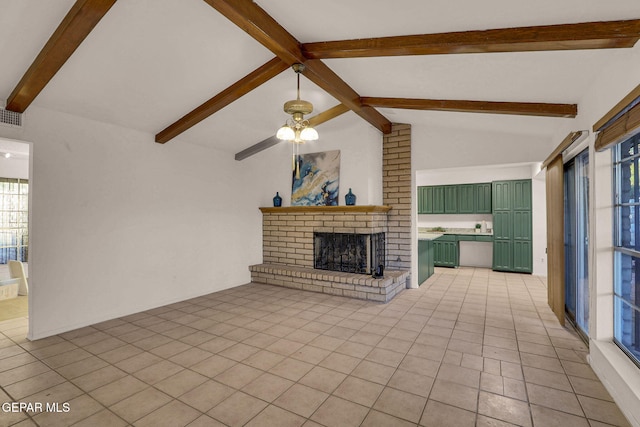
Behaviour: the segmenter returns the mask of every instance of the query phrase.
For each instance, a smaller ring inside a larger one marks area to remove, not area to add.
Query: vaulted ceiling
[[[10,110],[30,106],[20,97],[23,92],[34,92],[33,104],[154,134],[159,142],[179,143],[183,141],[238,153],[273,135],[286,118],[281,104],[295,97],[295,74],[287,67],[296,61],[308,64],[301,86],[302,97],[314,103],[314,115],[343,103],[350,111],[322,126],[345,127],[362,119],[384,132],[391,122],[484,129],[527,135],[551,136],[580,101],[583,93],[609,62],[631,52],[640,32],[640,3],[636,0],[587,0],[489,1],[459,0],[375,2],[368,0],[283,1],[161,0],[116,1],[112,0],[0,0],[0,59],[0,105],[5,99]],[[492,111],[484,114],[434,111],[440,109]],[[50,82],[38,67],[55,69]],[[355,39],[372,39],[345,43],[317,43]],[[70,44],[80,44],[75,51],[64,53]],[[503,31],[484,31],[524,27],[537,28]],[[495,114],[515,110],[525,115]],[[463,103],[444,103],[439,100],[474,101]],[[627,21],[592,25],[584,22]],[[397,36],[422,35],[413,39]],[[63,36],[56,46],[56,34]]]

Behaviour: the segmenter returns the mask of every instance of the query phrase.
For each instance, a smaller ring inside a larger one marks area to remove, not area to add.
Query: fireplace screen
[[[314,267],[317,269],[364,274],[371,274],[379,264],[385,266],[385,233],[367,234],[327,233],[314,233]]]

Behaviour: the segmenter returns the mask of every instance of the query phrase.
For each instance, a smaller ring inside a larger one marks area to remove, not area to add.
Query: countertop
[[[445,231],[435,231],[430,228],[418,228],[418,240],[434,240],[446,234],[465,235],[489,236],[493,236],[493,231],[481,232],[477,233],[474,228],[457,228],[445,229]]]

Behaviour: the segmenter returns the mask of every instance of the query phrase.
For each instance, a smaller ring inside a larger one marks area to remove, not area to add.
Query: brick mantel
[[[377,205],[366,205],[362,206],[301,206],[279,207],[260,207],[261,212],[266,213],[296,213],[323,212],[327,213],[336,212],[387,212],[392,208],[391,206]]]

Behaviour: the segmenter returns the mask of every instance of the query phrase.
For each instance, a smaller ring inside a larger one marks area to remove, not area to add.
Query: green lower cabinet
[[[513,271],[517,272],[528,273],[532,273],[532,241],[520,241],[516,240],[513,244]]]
[[[441,241],[437,239],[433,241],[434,251],[434,265],[444,267],[458,267],[459,263],[458,250],[458,245],[457,241]]]
[[[507,240],[498,240],[494,239],[493,246],[493,270],[504,271],[513,271],[513,246],[511,241]]]
[[[434,272],[434,248],[433,241],[429,240],[418,240],[418,285],[420,285],[431,276]]]

